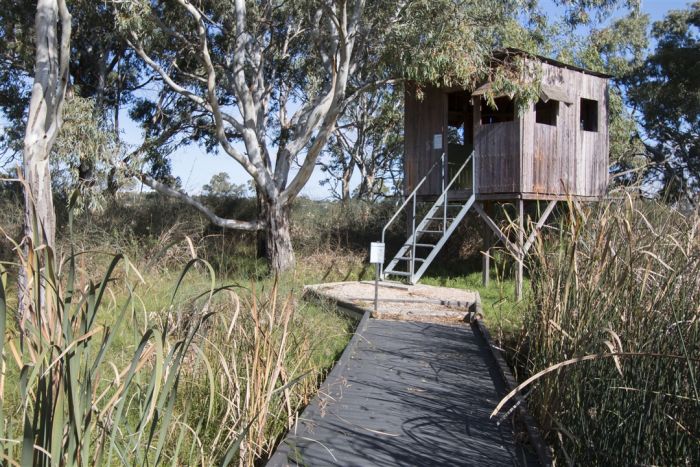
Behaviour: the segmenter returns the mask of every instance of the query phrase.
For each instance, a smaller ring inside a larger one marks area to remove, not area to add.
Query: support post
[[[490,230],[487,225],[482,228],[483,245],[482,258],[482,283],[483,287],[488,287],[490,279],[490,256],[491,238],[491,234]],[[489,209],[485,204],[484,209],[488,214]]]
[[[375,315],[378,311],[378,291],[380,276],[380,264],[375,264],[376,273],[375,280],[374,301],[374,309]]]
[[[533,244],[534,243],[539,232],[545,223],[555,207],[558,201],[555,200],[551,200],[548,205],[528,237],[522,249],[525,256]]]
[[[498,226],[484,210],[479,203],[476,203],[473,205],[477,212],[491,230],[496,236],[506,247],[509,251],[514,257],[518,257],[520,255],[519,251],[519,247],[511,242],[506,235],[502,232]]]
[[[523,248],[524,244],[524,201],[521,199],[517,199],[517,220],[518,224],[517,241],[517,245],[518,249],[516,257],[517,265],[515,291],[515,300],[519,302],[522,298],[523,290],[524,254]]]

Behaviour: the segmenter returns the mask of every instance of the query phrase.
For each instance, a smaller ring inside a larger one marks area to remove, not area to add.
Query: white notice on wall
[[[370,248],[370,264],[384,264],[385,248],[385,244],[381,242],[372,242]]]
[[[433,149],[438,150],[442,149],[443,145],[442,134],[438,133],[439,134],[434,134],[433,139]]]

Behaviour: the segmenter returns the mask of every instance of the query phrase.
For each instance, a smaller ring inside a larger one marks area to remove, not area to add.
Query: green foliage
[[[700,2],[695,2],[685,10],[672,11],[661,21],[654,23],[652,33],[657,42],[655,50],[629,79],[629,101],[640,110],[651,160],[654,164],[647,173],[649,179],[663,184],[664,190],[672,201],[684,196],[692,196],[700,191],[700,64]]]
[[[471,89],[483,77],[489,66],[488,58],[495,42],[494,37],[497,30],[514,10],[514,4],[507,2],[487,2],[481,1],[455,2],[450,0],[438,1],[421,1],[407,2],[406,8],[398,14],[403,21],[393,23],[389,22],[385,42],[380,50],[386,63],[393,66],[393,73],[406,79],[425,84],[429,83],[447,86],[457,86]]]
[[[54,175],[52,180],[55,191],[67,200],[76,189],[80,192],[79,205],[91,211],[103,209],[109,181],[121,186],[125,185],[124,176],[113,170],[123,155],[120,145],[113,130],[109,128],[102,115],[95,107],[95,100],[75,96],[65,104],[63,115],[64,123],[52,150],[51,162]]]
[[[226,197],[241,198],[245,196],[247,192],[247,187],[244,185],[231,183],[228,173],[220,172],[213,175],[209,183],[204,185],[202,189],[205,196],[218,197]]]
[[[526,340],[518,356],[528,367],[521,379],[547,369],[550,373],[541,375],[531,387],[527,405],[537,416],[560,462],[588,465],[692,465],[699,463],[700,413],[700,325],[698,304],[700,300],[700,219],[696,213],[686,216],[663,205],[624,197],[589,210],[572,204],[569,218],[537,244],[531,266],[532,300],[525,318]]]

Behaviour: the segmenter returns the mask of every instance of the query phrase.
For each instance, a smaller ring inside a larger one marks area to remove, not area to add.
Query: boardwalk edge
[[[507,392],[512,391],[517,385],[514,377],[504,358],[502,351],[499,347],[495,345],[487,328],[483,320],[480,296],[477,292],[477,298],[475,303],[470,311],[470,323],[472,327],[485,341],[494,360]],[[517,394],[513,399],[517,407],[516,411],[526,428],[530,442],[535,450],[539,461],[542,466],[552,466],[553,462],[549,448],[542,438],[537,423],[527,410],[527,405],[521,394]]]

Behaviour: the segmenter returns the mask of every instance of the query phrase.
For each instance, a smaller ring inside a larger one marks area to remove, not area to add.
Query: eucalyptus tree
[[[23,177],[25,181],[25,198],[24,219],[25,237],[28,239],[37,238],[33,235],[38,232],[40,241],[51,251],[55,244],[55,233],[56,223],[54,210],[49,157],[54,143],[62,124],[62,112],[68,88],[71,29],[71,16],[67,8],[65,0],[39,0],[37,4],[35,26],[35,56],[34,77],[29,105],[26,129],[23,141]],[[30,312],[27,299],[29,292],[30,282],[28,277],[20,273],[20,323],[24,322]]]
[[[640,113],[642,126],[646,137],[645,145],[653,165],[648,177],[663,186],[663,190],[674,201],[686,196],[692,202],[700,191],[700,2],[694,2],[686,9],[669,12],[663,20],[653,23],[652,35],[656,40],[656,48],[630,77],[628,84],[630,102]]]
[[[145,184],[161,192],[177,197],[205,213],[215,224],[227,228],[265,232],[268,253],[273,271],[288,270],[294,263],[289,221],[289,208],[311,176],[319,155],[335,127],[340,111],[368,90],[398,78],[471,86],[487,71],[495,26],[515,12],[514,2],[419,0],[389,1],[342,0],[310,1],[303,0],[246,2],[242,0],[160,1],[133,0],[115,3],[118,18],[130,44],[166,90],[156,104],[157,114],[164,115],[187,100],[193,107],[193,119],[208,127],[207,137],[217,149],[238,162],[252,178],[263,203],[259,219],[252,221],[219,218],[203,203],[145,174],[138,175]],[[351,83],[348,78],[360,75],[365,78]]]
[[[400,186],[403,148],[403,86],[387,86],[363,94],[349,104],[343,111],[330,138],[327,147],[318,163],[328,176],[321,182],[329,187],[336,198],[345,202],[353,197],[368,201],[373,201],[388,194],[390,189],[396,192]],[[353,194],[351,190],[351,179],[355,173],[359,173],[359,183]]]

